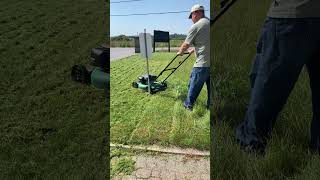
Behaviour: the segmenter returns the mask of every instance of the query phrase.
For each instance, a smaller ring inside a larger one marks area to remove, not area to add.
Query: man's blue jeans
[[[210,67],[193,67],[190,77],[190,79],[188,87],[188,94],[186,100],[184,101],[184,105],[192,108],[196,100],[199,95],[204,83],[206,83],[208,96],[207,105],[208,108],[210,105]]]
[[[265,145],[266,141],[269,137],[278,114],[282,109],[287,99],[295,84],[304,65],[306,65],[309,75],[311,91],[312,93],[313,117],[311,125],[311,147],[320,148],[320,119],[319,119],[320,105],[320,18],[287,19],[267,18],[261,32],[257,47],[257,53],[250,77],[252,89],[251,90],[251,96],[248,108],[245,117],[244,122],[240,124],[236,130],[236,139],[243,145],[251,145],[256,143]]]

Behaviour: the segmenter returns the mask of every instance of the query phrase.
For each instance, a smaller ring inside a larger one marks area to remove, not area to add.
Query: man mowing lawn
[[[278,0],[273,2],[269,10],[267,18],[262,29],[257,47],[257,53],[251,75],[252,92],[248,108],[244,121],[236,130],[236,138],[242,147],[250,151],[264,152],[267,140],[270,136],[274,124],[278,114],[282,109],[287,99],[295,84],[304,65],[306,65],[309,75],[312,95],[313,115],[311,126],[311,136],[310,147],[315,150],[320,150],[320,121],[319,117],[320,105],[320,41],[320,0]]]
[[[191,9],[189,17],[192,21],[194,23],[191,27],[185,40],[182,44],[177,54],[182,55],[192,45],[195,47],[191,49],[190,48],[189,53],[193,53],[195,50],[196,56],[196,62],[194,63],[190,78],[189,84],[188,95],[183,104],[185,108],[191,111],[196,100],[199,95],[204,83],[206,83],[208,93],[207,108],[209,108],[210,102],[210,43],[210,39],[209,35],[210,29],[210,24],[209,19],[205,17],[204,11],[204,7],[196,3]]]

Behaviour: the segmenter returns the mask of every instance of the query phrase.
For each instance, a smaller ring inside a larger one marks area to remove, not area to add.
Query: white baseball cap
[[[197,4],[195,5],[191,8],[191,9],[189,17],[190,20],[192,16],[192,14],[193,12],[201,10],[202,11],[204,11],[204,7],[201,5]]]

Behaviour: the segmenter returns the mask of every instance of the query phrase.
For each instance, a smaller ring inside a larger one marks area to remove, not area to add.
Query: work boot
[[[185,102],[183,104],[184,108],[190,111],[194,110],[193,109],[193,107],[189,105],[186,105]]]
[[[319,156],[320,154],[320,147],[317,145],[313,143],[309,143],[309,149],[310,149],[312,153],[318,153]]]
[[[262,143],[263,142],[253,141],[249,143],[251,144],[245,144],[241,142],[238,139],[237,142],[239,144],[241,149],[248,153],[255,153],[259,155],[264,155],[265,153],[266,144]]]

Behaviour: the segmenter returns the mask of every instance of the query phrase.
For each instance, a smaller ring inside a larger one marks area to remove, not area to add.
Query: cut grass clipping
[[[131,151],[127,151],[115,148],[111,148],[110,159],[111,157],[111,174],[111,178],[118,175],[131,175],[135,170],[135,162],[132,157],[134,155]]]
[[[112,143],[133,144],[156,144],[164,146],[169,146],[173,145],[182,147],[186,147],[209,150],[210,141],[209,134],[210,128],[209,124],[210,112],[206,109],[207,93],[206,86],[204,86],[199,96],[192,112],[186,110],[183,106],[183,101],[187,94],[189,77],[191,72],[194,61],[194,55],[190,56],[188,60],[167,80],[168,86],[166,90],[153,95],[144,92],[131,86],[132,82],[137,80],[137,77],[146,73],[146,61],[138,55],[136,55],[120,60],[111,62],[111,111],[111,134],[110,138]],[[157,75],[170,61],[175,55],[175,53],[154,53],[150,61],[150,73]],[[176,60],[175,65],[183,58]],[[168,74],[163,74],[163,78]]]
[[[135,167],[135,161],[130,157],[119,157],[119,158],[115,160],[111,167],[111,177],[117,175],[131,175],[133,171],[134,173]]]

